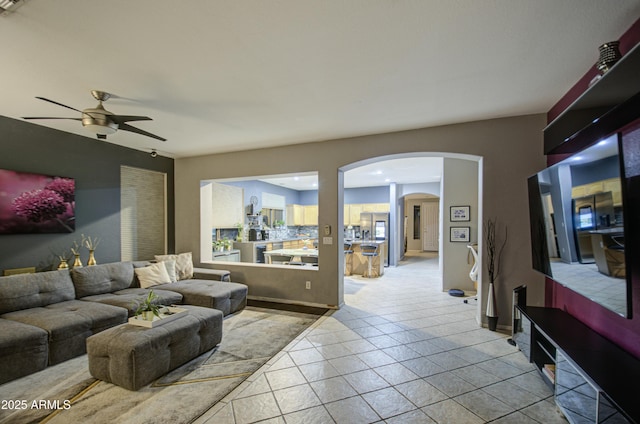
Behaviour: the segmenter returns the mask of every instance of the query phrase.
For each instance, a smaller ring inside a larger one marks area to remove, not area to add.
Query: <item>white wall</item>
[[[443,277],[443,289],[448,290],[454,288],[470,291],[475,290],[473,283],[469,277],[469,272],[472,265],[467,263],[467,259],[469,251],[466,242],[450,242],[450,227],[470,227],[470,242],[478,242],[479,238],[478,223],[479,216],[478,193],[479,163],[475,161],[449,158],[445,158],[443,166],[443,191],[441,200],[442,214],[441,222],[443,225],[441,237],[443,249],[443,254],[440,255]],[[470,221],[450,222],[450,206],[470,206]]]
[[[176,209],[176,250],[181,251],[193,251],[196,262],[200,256],[199,227],[199,182],[205,179],[241,177],[283,173],[318,171],[319,226],[331,225],[333,241],[330,245],[320,244],[320,266],[318,270],[285,269],[234,265],[224,265],[231,271],[234,280],[248,284],[250,296],[274,298],[290,301],[334,306],[343,303],[342,252],[343,220],[342,189],[341,185],[344,167],[376,157],[391,157],[410,154],[414,152],[466,154],[483,157],[483,198],[484,216],[497,217],[509,227],[510,242],[503,257],[504,267],[497,289],[500,325],[509,325],[510,319],[511,289],[523,283],[528,283],[530,304],[543,304],[544,279],[531,269],[526,178],[546,166],[542,150],[542,130],[545,124],[545,116],[540,114],[526,116],[481,121],[414,130],[241,152],[177,159],[175,163]],[[305,280],[313,281],[311,290],[304,289]]]

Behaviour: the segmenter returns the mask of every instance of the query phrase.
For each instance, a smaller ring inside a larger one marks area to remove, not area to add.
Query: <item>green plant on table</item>
[[[154,316],[160,317],[160,310],[161,306],[154,303],[155,299],[156,300],[160,298],[150,289],[148,296],[139,304],[137,309],[135,312],[135,317],[142,315],[143,319],[150,321],[152,321]]]
[[[244,226],[243,223],[237,223],[235,226],[238,232],[236,239],[238,241],[242,241],[242,235]]]
[[[217,252],[218,251],[222,251],[224,247],[223,241],[221,240],[217,240],[212,242],[213,250]]]

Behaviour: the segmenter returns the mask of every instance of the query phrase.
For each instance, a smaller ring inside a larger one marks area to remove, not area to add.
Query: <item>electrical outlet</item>
[[[306,289],[309,289],[307,290],[311,289],[311,281],[306,281]]]

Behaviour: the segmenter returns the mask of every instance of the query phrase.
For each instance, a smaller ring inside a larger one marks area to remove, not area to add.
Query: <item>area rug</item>
[[[94,379],[89,373],[86,355],[46,369],[40,372],[0,386],[0,400],[4,403],[0,412],[0,423],[22,424],[35,423],[65,424],[72,423],[191,423],[203,414],[294,339],[321,316],[316,313],[286,311],[249,306],[242,311],[225,318],[222,343],[218,346],[136,392]]]

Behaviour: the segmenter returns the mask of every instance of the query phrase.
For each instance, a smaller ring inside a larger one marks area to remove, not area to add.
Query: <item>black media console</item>
[[[515,305],[514,335],[513,340],[528,359],[536,365],[543,378],[554,390],[554,396],[556,403],[571,423],[640,423],[640,361],[616,345],[600,335],[561,309],[525,306],[521,303]]]

